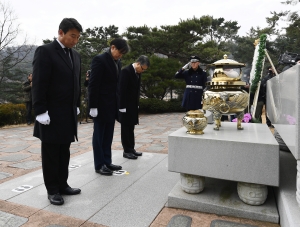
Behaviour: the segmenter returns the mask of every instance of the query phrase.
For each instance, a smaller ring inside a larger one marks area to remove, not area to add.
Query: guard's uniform
[[[185,79],[186,84],[186,88],[184,94],[182,103],[182,107],[186,108],[189,112],[189,110],[193,110],[202,109],[202,100],[203,90],[204,90],[207,79],[206,72],[204,72],[199,66],[198,68],[195,72],[191,67],[189,70],[180,69],[175,75],[175,78],[181,78]]]

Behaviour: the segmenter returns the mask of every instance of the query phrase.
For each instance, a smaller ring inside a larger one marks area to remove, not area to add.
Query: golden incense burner
[[[247,92],[241,89],[241,85],[242,86],[246,85],[246,82],[241,81],[242,72],[241,68],[246,65],[230,59],[227,59],[227,55],[224,55],[224,59],[215,62],[211,65],[215,67],[212,80],[211,82],[207,82],[206,84],[210,89],[204,92],[203,97],[203,110],[208,110],[212,112],[215,123],[215,130],[219,130],[219,127],[221,127],[221,115],[228,115],[237,114],[237,129],[242,131],[243,127],[241,125],[242,120],[244,116],[244,110],[248,104],[249,96]]]
[[[183,124],[187,129],[189,131],[185,132],[189,134],[199,135],[204,134],[203,130],[206,128],[207,124],[207,119],[203,112],[200,110],[191,110],[186,113],[186,114],[182,119]]]

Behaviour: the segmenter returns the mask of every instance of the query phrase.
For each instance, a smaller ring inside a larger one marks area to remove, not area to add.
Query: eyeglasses
[[[141,64],[140,66],[142,70],[142,71],[146,71],[148,69],[144,69]]]

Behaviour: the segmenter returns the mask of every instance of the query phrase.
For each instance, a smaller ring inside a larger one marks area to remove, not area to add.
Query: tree
[[[14,46],[17,37],[20,33],[19,24],[15,24],[17,19],[14,15],[13,11],[10,6],[0,2],[0,102],[9,101],[17,101],[18,99],[16,89],[20,89],[16,84],[20,83],[20,69],[17,69],[18,64],[22,63],[31,52],[34,46],[32,45],[27,45],[27,37],[25,36],[21,45]]]
[[[175,72],[179,69],[181,65],[177,60],[170,58],[163,58],[153,55],[150,58],[150,66],[148,70],[142,74],[141,81],[141,96],[147,98],[154,98],[162,100],[170,92],[172,96],[172,91],[179,89],[183,87],[185,83],[180,81],[175,81],[174,78]]]

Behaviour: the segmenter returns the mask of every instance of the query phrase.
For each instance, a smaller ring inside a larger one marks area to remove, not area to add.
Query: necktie
[[[64,48],[65,51],[67,56],[68,56],[69,61],[70,60],[72,66],[73,68],[73,65],[71,57],[69,48]]]

